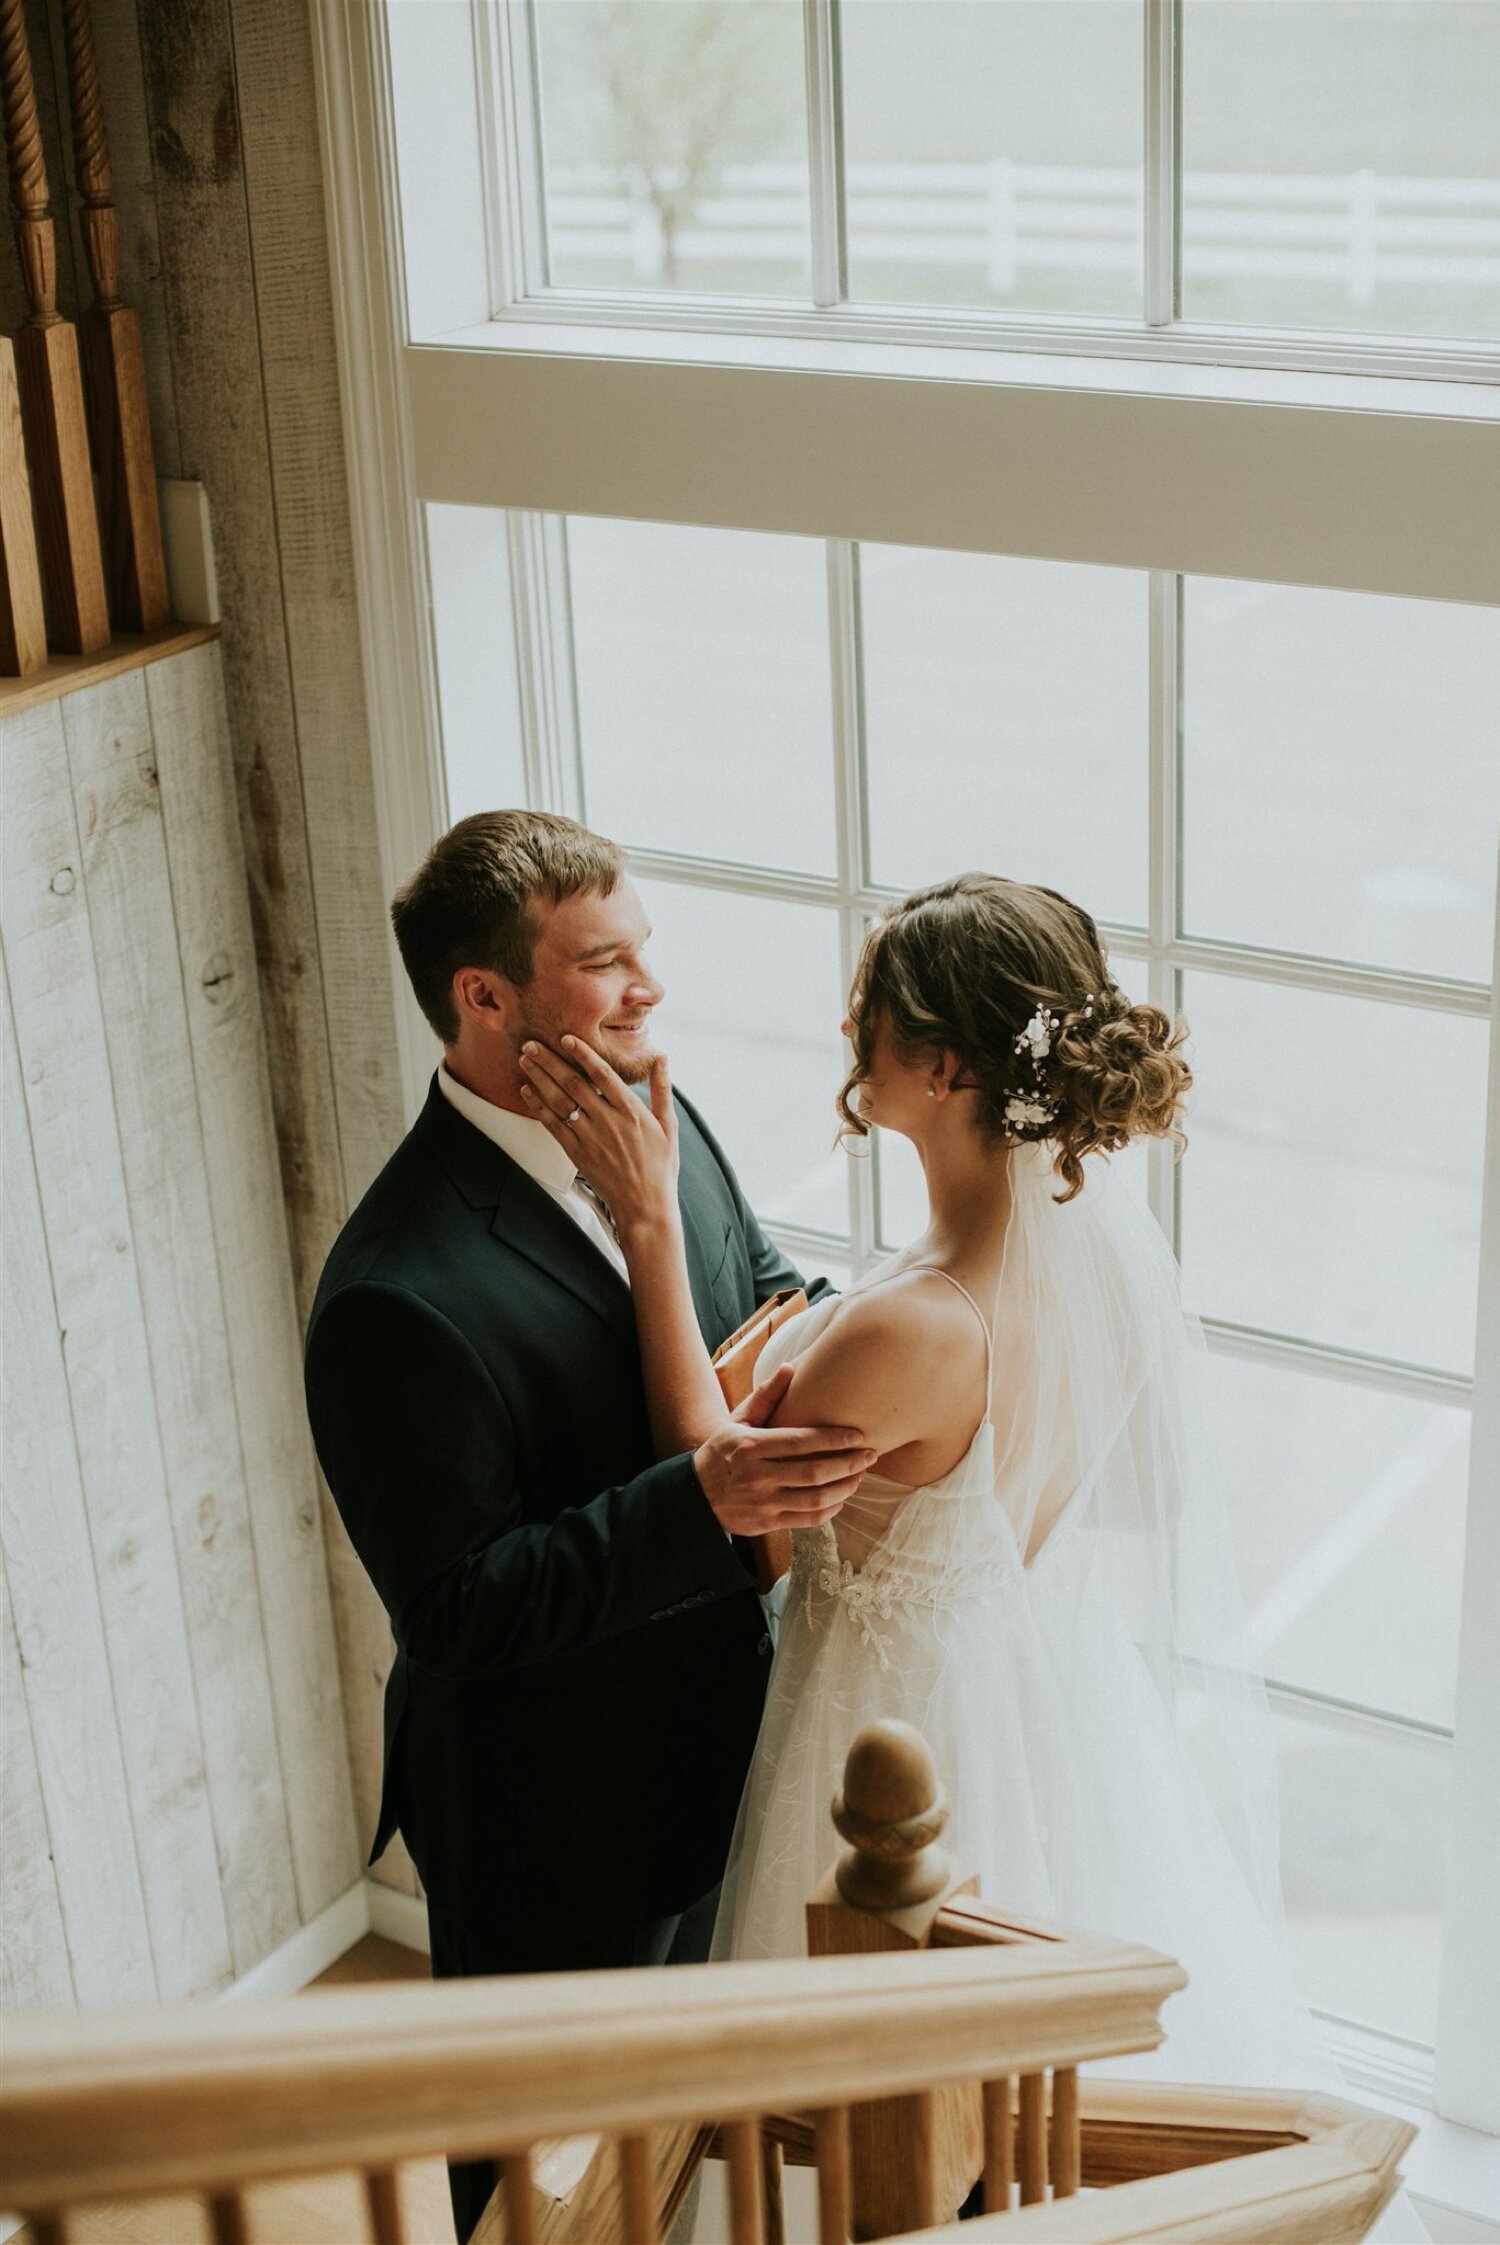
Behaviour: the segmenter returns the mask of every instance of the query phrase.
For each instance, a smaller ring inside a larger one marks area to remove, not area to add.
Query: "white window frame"
[[[763,335],[877,344],[899,341],[939,348],[1090,356],[1143,361],[1383,374],[1448,381],[1493,377],[1497,352],[1459,339],[1408,337],[1355,330],[1287,330],[1187,320],[1181,316],[1182,136],[1180,128],[1182,0],[1141,0],[1144,46],[1142,131],[1143,221],[1142,318],[963,310],[845,302],[847,246],[840,182],[842,171],[836,60],[841,0],[803,0],[811,229],[809,302],[726,297],[683,290],[587,290],[552,286],[540,223],[542,168],[535,103],[538,74],[532,0],[475,1],[476,88],[490,200],[487,291],[490,317],[499,324],[554,323],[752,338]]]
[[[853,736],[850,539],[1096,561],[1152,570],[1152,853],[1149,928],[1110,932],[1120,952],[1149,961],[1153,991],[1169,998],[1182,965],[1267,967],[1270,955],[1176,936],[1176,579],[1190,573],[1500,604],[1500,544],[1489,494],[1500,465],[1500,398],[1472,382],[1481,365],[1395,345],[1288,349],[1236,335],[1238,348],[1178,329],[1149,341],[1043,323],[965,336],[953,322],[878,334],[749,319],[710,332],[672,306],[569,305],[567,327],[531,308],[412,342],[408,325],[392,81],[383,0],[313,10],[345,421],[383,873],[391,890],[447,822],[425,547],[425,503],[445,501],[511,509],[531,672],[540,690],[555,665],[544,608],[546,517],[578,511],[827,537],[839,749],[839,877],[832,885],[660,856],[638,858],[643,872],[835,903],[843,915],[846,964],[860,918],[884,897],[859,879],[847,766]],[[1310,986],[1491,1017],[1479,1336],[1454,1775],[1455,1801],[1435,2088],[1440,2113],[1500,2134],[1500,2062],[1493,2035],[1500,1943],[1489,1878],[1500,1846],[1500,1459],[1500,956],[1491,988],[1302,960],[1276,967]],[[570,713],[550,687],[527,720],[536,789],[564,799]],[[415,1112],[434,1054],[392,952],[404,1083]],[[1172,172],[1159,117],[1169,0],[1147,0],[1156,43],[1155,205],[1167,199]],[[1283,1362],[1294,1345],[1219,1326],[1218,1343]],[[1318,1369],[1388,1384],[1394,1369],[1317,1350]],[[868,1181],[852,1185],[856,1253],[874,1247]],[[1455,1400],[1454,1381],[1410,1367],[1413,1391]],[[1159,1215],[1169,1214],[1169,1171],[1158,1159],[1151,1187]],[[1388,2078],[1412,2079],[1393,2037]]]

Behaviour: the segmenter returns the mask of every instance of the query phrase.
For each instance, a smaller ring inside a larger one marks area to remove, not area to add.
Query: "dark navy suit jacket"
[[[421,1116],[344,1226],[319,1283],[306,1342],[306,1396],[319,1459],[350,1537],[389,1613],[397,1649],[386,1692],[384,1793],[372,1856],[401,1828],[422,1873],[447,1970],[504,1971],[590,1961],[579,1913],[606,1911],[617,1923],[670,1916],[719,1879],[760,1716],[770,1645],[746,1560],[711,1513],[687,1456],[654,1461],[629,1287],[553,1199],[443,1098],[435,1079]],[[679,1094],[680,1196],[694,1299],[706,1341],[713,1348],[767,1295],[799,1278],[764,1236],[706,1124]]]

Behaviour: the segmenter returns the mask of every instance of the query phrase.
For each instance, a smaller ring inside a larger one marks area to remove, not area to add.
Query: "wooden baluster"
[[[206,2202],[213,2245],[250,2245],[250,2233],[247,2211],[240,2191],[211,2194]]]
[[[397,2173],[392,2169],[373,2169],[365,2172],[363,2179],[372,2245],[407,2245],[407,2235]]]
[[[13,343],[0,335],[0,674],[25,677],[41,667],[47,659],[45,622],[29,473],[27,466]]]
[[[721,2132],[726,2157],[730,2222],[730,2245],[762,2245],[762,2173],[760,2153],[760,2125],[752,2118],[726,2122]]]
[[[1047,2190],[1046,2076],[1038,2072],[1020,2077],[1018,2162],[1021,2206],[1045,2201]]]
[[[764,2209],[764,2245],[786,2245],[782,2146],[763,2130],[761,2138],[762,2181]]]
[[[17,377],[34,491],[50,645],[89,654],[107,645],[110,632],[88,444],[76,332],[56,308],[56,249],[22,0],[0,0],[0,101],[3,105],[16,240],[31,315],[14,337]]]
[[[61,0],[75,159],[76,184],[82,203],[82,229],[94,297],[79,323],[89,415],[98,475],[109,599],[116,629],[145,632],[165,625],[169,610],[139,317],[119,294],[118,224],[88,0]]]
[[[502,2157],[500,2164],[506,2220],[506,2245],[537,2245],[537,2228],[535,2195],[529,2151]]]
[[[957,1879],[939,1840],[949,1815],[929,1750],[918,1731],[902,1722],[880,1721],[858,1734],[847,1757],[843,1790],[833,1804],[833,1822],[850,1847],[807,1904],[807,1936],[810,1956],[918,1950],[926,1946],[941,1908],[956,1893],[974,1891],[977,1881]],[[977,2084],[916,2097],[886,2098],[856,2106],[850,2116],[853,2227],[861,2237],[889,2236],[954,2218],[983,2165],[980,2095]]]
[[[982,2093],[984,2145],[984,2204],[986,2213],[1002,2212],[1009,2209],[1014,2170],[1013,2103],[1010,2077],[1002,2077],[984,2084]]]
[[[898,2101],[907,2110],[908,2118],[903,2134],[908,2161],[907,2186],[909,2213],[906,2225],[913,2229],[929,2228],[937,2223],[938,2215],[935,2181],[935,2100],[933,2092],[925,2091]]]
[[[670,2148],[663,2165],[666,2181],[659,2222],[661,2232],[669,2238],[718,2132],[710,2122],[696,2126],[689,2122],[673,2131]]]
[[[819,2228],[818,2245],[847,2245],[852,2215],[849,2114],[846,2108],[836,2107],[816,2112],[814,2120],[817,2173]]]
[[[1081,2129],[1077,2071],[1073,2068],[1054,2070],[1050,2151],[1053,2196],[1060,2197],[1075,2195],[1079,2189],[1081,2168]]]
[[[622,2137],[619,2146],[625,2245],[660,2245],[650,2139],[645,2134]]]

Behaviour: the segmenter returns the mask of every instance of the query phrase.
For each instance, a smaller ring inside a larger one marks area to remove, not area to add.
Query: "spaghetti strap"
[[[944,1280],[962,1296],[972,1309],[984,1335],[986,1354],[984,1423],[990,1420],[992,1412],[993,1362],[993,1340],[991,1327],[974,1296],[951,1273],[937,1265],[917,1263],[904,1266],[897,1270],[879,1273],[876,1277],[856,1286],[840,1298],[841,1303],[853,1299],[892,1279],[924,1272]]]
[[[990,1416],[989,1397],[993,1374],[993,1339],[990,1325],[972,1294],[948,1271],[936,1265],[916,1265],[909,1268],[926,1271],[945,1280],[964,1297],[976,1316],[984,1334],[986,1349],[986,1418]]]

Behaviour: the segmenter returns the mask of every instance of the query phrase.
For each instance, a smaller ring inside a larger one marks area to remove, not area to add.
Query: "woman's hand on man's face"
[[[649,1080],[649,1108],[636,1097],[608,1062],[579,1038],[563,1037],[560,1052],[530,1041],[521,1050],[522,1094],[528,1109],[568,1153],[582,1177],[607,1202],[622,1240],[631,1227],[677,1221],[677,1126],[665,1056],[656,1055]]]

